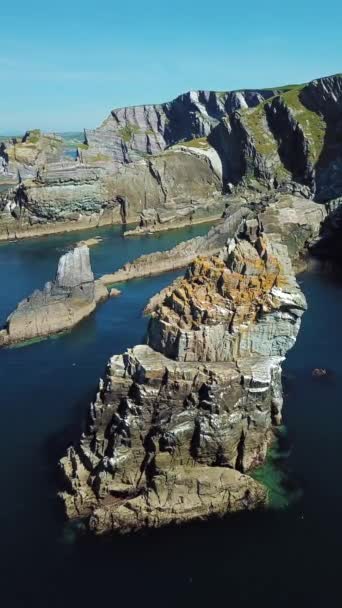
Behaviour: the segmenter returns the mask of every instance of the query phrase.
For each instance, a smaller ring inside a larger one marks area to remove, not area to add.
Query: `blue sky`
[[[189,89],[209,89],[224,90],[259,87],[306,81],[322,75],[342,72],[342,2],[327,0],[319,5],[313,0],[258,0],[216,1],[188,0],[132,0],[128,2],[112,0],[59,0],[55,2],[36,0],[2,3],[0,7],[0,133],[12,133],[39,127],[45,130],[80,130],[84,127],[92,128],[100,124],[112,108],[127,105],[166,101]]]

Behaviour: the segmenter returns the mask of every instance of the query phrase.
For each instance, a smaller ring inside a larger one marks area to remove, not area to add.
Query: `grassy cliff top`
[[[323,118],[315,112],[308,109],[302,102],[300,98],[301,88],[297,88],[282,95],[283,100],[289,108],[302,129],[305,137],[309,144],[309,156],[312,163],[317,163],[323,148],[326,129],[326,124]]]
[[[197,138],[190,140],[182,142],[181,141],[179,145],[186,146],[184,147],[189,147],[206,150],[210,148],[210,145],[206,137],[201,137],[203,138]]]
[[[307,108],[303,103],[300,94],[306,85],[293,85],[290,89],[283,87],[287,90],[264,101],[256,107],[243,110],[241,114],[242,120],[252,137],[257,152],[263,155],[268,156],[274,154],[277,150],[278,144],[269,127],[266,115],[266,110],[273,101],[277,99],[281,100],[287,107],[301,128],[309,145],[309,159],[314,165],[318,160],[323,149],[326,126],[324,119],[317,113]]]

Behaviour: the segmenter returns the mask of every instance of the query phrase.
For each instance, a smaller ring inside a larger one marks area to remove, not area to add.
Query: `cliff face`
[[[304,297],[297,285],[285,246],[262,235],[261,225],[255,220],[247,220],[243,238],[231,238],[218,256],[196,259],[190,266],[184,278],[169,289],[153,308],[148,334],[148,346],[141,345],[111,359],[95,400],[90,409],[88,427],[77,446],[69,449],[61,464],[66,490],[61,494],[68,517],[84,517],[95,532],[117,529],[122,531],[183,521],[236,510],[254,508],[268,501],[265,489],[248,475],[248,471],[264,461],[273,426],[280,423],[282,406],[281,363],[287,351],[294,343],[306,305]]]
[[[57,135],[49,133],[43,133],[38,129],[26,132],[23,138],[14,138],[0,144],[0,177],[4,177],[10,180],[17,180],[19,176],[22,179],[35,176],[38,167],[47,163],[59,161],[62,157],[63,145],[63,139]]]
[[[89,149],[81,152],[85,159],[94,155],[95,151],[119,163],[131,162],[146,154],[157,154],[166,148],[179,142],[207,136],[222,117],[236,109],[241,108],[254,107],[262,101],[272,96],[277,91],[267,90],[257,90],[253,91],[228,92],[200,91],[191,91],[180,96],[170,102],[162,104],[127,107],[113,110],[100,127],[94,130],[86,130],[85,135]]]
[[[222,195],[222,181],[219,157],[214,150],[206,152],[186,148],[169,151],[158,156],[121,167],[114,172],[107,164],[102,162],[92,165],[63,163],[46,165],[34,180],[26,180],[17,189],[12,197],[7,197],[0,208],[0,237],[5,238],[48,231],[50,226],[57,230],[67,227],[75,229],[105,224],[138,221],[142,214],[153,215],[152,223],[161,223],[170,224],[175,220],[185,223],[221,216],[225,205]],[[213,155],[219,164],[215,165]]]
[[[24,141],[19,144],[31,153],[34,145],[34,159],[30,169],[32,179],[27,179],[12,193],[0,200],[0,239],[113,223],[139,221],[139,231],[161,229],[220,216],[226,204],[239,198],[242,204],[270,192],[278,191],[297,195],[323,202],[337,198],[342,194],[341,99],[342,77],[338,75],[317,80],[302,86],[285,87],[280,90],[249,91],[228,93],[190,92],[167,104],[126,108],[114,110],[99,129],[87,133],[87,143],[80,148],[77,162],[51,162],[54,157],[45,152],[37,154],[37,150],[44,138],[40,136],[35,144]],[[18,155],[18,144],[10,153]]]
[[[296,86],[261,103],[255,108],[236,111],[222,120],[209,137],[210,142],[220,154],[224,169],[224,183],[237,185],[243,183],[247,186],[255,179],[272,188],[284,188],[290,191],[295,183],[307,188],[311,197],[315,197],[319,200],[328,200],[341,194],[342,172],[341,157],[342,153],[341,140],[341,131],[342,77],[338,75],[317,80],[302,86]]]
[[[108,296],[108,292],[101,283],[95,282],[90,264],[89,251],[86,246],[78,247],[64,255],[60,258],[55,281],[47,283],[42,291],[36,290],[31,296],[19,303],[18,307],[8,318],[4,329],[0,331],[0,346],[6,346],[32,339],[48,336],[71,328],[95,309],[97,303]]]
[[[226,260],[217,257],[196,259],[190,266],[184,279],[153,314],[150,325],[148,343],[155,349],[173,358],[184,361],[229,361],[252,355],[284,356],[297,335],[300,316],[297,310],[303,310],[303,299],[294,279],[290,279],[289,261],[286,248],[282,245],[258,238],[253,245],[246,239],[229,245]]]

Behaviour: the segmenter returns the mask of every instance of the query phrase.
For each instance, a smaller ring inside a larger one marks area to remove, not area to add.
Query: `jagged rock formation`
[[[78,163],[50,165],[40,170],[37,179],[27,180],[18,187],[12,200],[8,199],[0,211],[0,239],[11,238],[67,229],[78,229],[86,227],[114,223],[138,221],[141,213],[148,208],[156,211],[166,225],[175,218],[184,223],[191,221],[203,221],[221,216],[225,206],[225,199],[221,196],[222,183],[217,167],[213,168],[212,159],[207,156],[188,149],[171,151],[149,160],[144,160],[122,167],[114,173],[105,164],[93,166]]]
[[[271,436],[272,425],[280,424],[282,404],[281,379],[281,362],[295,341],[306,303],[295,279],[286,246],[262,236],[260,223],[249,224],[244,239],[231,239],[218,256],[197,258],[189,267],[185,277],[171,289],[153,311],[148,333],[148,346],[141,345],[111,359],[95,400],[90,409],[88,428],[77,446],[69,449],[61,464],[66,489],[61,495],[68,517],[85,517],[91,529],[98,533],[116,529],[123,531],[205,517],[230,511],[254,508],[266,502],[267,496],[264,488],[246,473],[264,461]]]
[[[60,258],[55,281],[47,283],[42,291],[37,290],[28,298],[19,303],[18,307],[8,318],[4,329],[0,331],[0,346],[6,346],[29,340],[48,336],[69,329],[91,313],[95,308],[98,302],[108,297],[108,292],[101,283],[95,281],[90,265],[89,250],[85,245],[67,253]]]
[[[185,267],[199,255],[209,255],[217,253],[226,243],[228,238],[231,238],[242,229],[243,220],[253,215],[252,211],[248,208],[237,205],[231,205],[227,211],[225,220],[210,229],[207,235],[196,237],[180,243],[170,250],[162,252],[156,252],[142,256],[113,273],[102,276],[100,280],[106,285],[125,281],[137,278],[155,275]]]
[[[294,279],[288,278],[292,271],[286,248],[281,244],[264,241],[259,237],[253,246],[247,239],[228,246],[228,260],[224,261],[219,257],[210,260],[199,258],[190,265],[186,277],[166,299],[164,303],[153,313],[149,331],[148,344],[158,351],[178,360],[229,361],[254,354],[261,355],[283,356],[290,347],[289,340],[297,335],[298,328],[293,330],[300,317],[296,309],[303,309],[303,299]]]
[[[328,200],[342,193],[342,154],[341,133],[342,75],[337,75],[313,81],[307,85],[295,86],[270,98],[253,109],[236,111],[222,120],[209,136],[209,140],[219,153],[223,162],[225,184],[243,184],[247,186],[255,180],[270,187],[292,189],[294,184],[299,184],[309,189],[311,197],[321,200]]]
[[[267,205],[259,217],[265,232],[274,238],[278,238],[282,243],[286,245],[293,264],[296,266],[301,258],[303,262],[308,248],[314,244],[320,236],[322,226],[327,216],[327,210],[325,206],[303,198],[298,196],[280,194],[276,194],[268,200]]]
[[[96,154],[112,159],[115,163],[123,163],[132,162],[147,154],[158,154],[166,148],[179,142],[207,136],[222,117],[239,108],[254,107],[262,101],[273,96],[277,92],[268,89],[264,90],[229,92],[199,91],[191,91],[180,96],[170,102],[164,104],[137,106],[114,109],[98,129],[85,131],[85,140],[90,149],[81,151],[84,159],[88,159]]]
[[[340,236],[342,231],[342,197],[329,201],[326,205],[326,217],[321,230],[319,237],[310,244],[310,253],[313,255],[318,257],[322,260],[334,260],[334,271],[336,271],[338,264],[342,258],[342,245]]]
[[[34,177],[37,171],[37,167],[42,166],[47,163],[55,162],[61,159],[63,147],[63,139],[55,134],[49,133],[43,133],[38,129],[26,132],[21,139],[14,138],[0,144],[0,176],[17,182],[18,177],[24,179],[28,177]]]
[[[275,237],[287,246],[291,258],[294,263],[303,255],[307,246],[315,242],[320,233],[322,223],[327,215],[326,206],[317,204],[302,197],[279,193],[271,196],[256,198],[256,202],[246,202],[242,207],[242,201],[229,203],[224,213],[224,219],[217,225],[210,229],[206,235],[194,238],[179,244],[170,250],[141,256],[113,273],[102,276],[100,280],[106,285],[122,282],[137,278],[150,276],[185,267],[199,255],[210,255],[218,253],[223,246],[227,243],[227,239],[248,230],[255,222],[257,216],[265,231]],[[250,223],[245,221],[255,219]]]

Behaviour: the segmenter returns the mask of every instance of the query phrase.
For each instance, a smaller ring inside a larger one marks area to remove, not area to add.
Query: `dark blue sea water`
[[[296,346],[289,354],[285,366],[285,418],[291,450],[287,463],[291,476],[302,489],[302,497],[286,509],[238,516],[175,529],[104,539],[79,536],[61,519],[56,502],[56,462],[72,439],[78,436],[84,416],[108,357],[140,341],[146,329],[146,321],[141,316],[142,308],[150,296],[170,282],[177,273],[131,282],[123,286],[122,296],[106,303],[70,333],[26,347],[0,351],[0,413],[1,419],[0,464],[1,495],[0,502],[0,602],[6,608],[72,606],[197,606],[336,606],[340,604],[340,568],[342,541],[341,507],[342,421],[342,332],[341,313],[342,283],[319,272],[308,272],[299,277],[309,305]],[[0,245],[0,321],[4,320],[19,300],[53,276],[58,258],[68,245],[88,234],[75,234]],[[193,228],[131,240],[122,239],[120,228],[105,228],[89,234],[102,234],[104,242],[90,251],[96,275],[112,271],[143,252],[166,249],[182,239],[207,231],[205,225]],[[328,378],[317,380],[310,375],[314,367],[326,367],[332,372]]]

